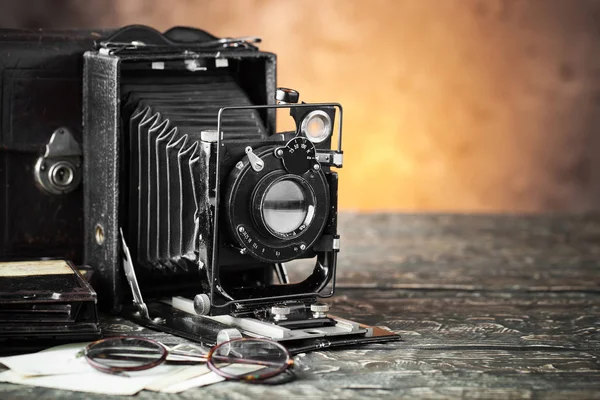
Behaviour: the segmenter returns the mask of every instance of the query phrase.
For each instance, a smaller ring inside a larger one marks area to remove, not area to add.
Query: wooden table
[[[255,399],[319,398],[410,397],[444,398],[451,397],[522,398],[600,398],[600,216],[483,216],[461,215],[346,215],[341,216],[342,248],[340,255],[339,290],[331,301],[332,313],[363,322],[386,327],[401,334],[403,342],[365,346],[342,350],[317,351],[295,357],[300,379],[292,383],[275,387],[228,382],[172,395],[143,392],[136,397],[144,399],[201,398]],[[0,384],[0,398],[106,398],[101,396]],[[149,331],[118,318],[106,317],[103,323],[106,333],[148,335],[173,344],[179,339]]]

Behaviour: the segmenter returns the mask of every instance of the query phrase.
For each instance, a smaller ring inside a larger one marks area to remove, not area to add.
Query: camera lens
[[[291,232],[300,227],[307,217],[307,201],[304,193],[300,185],[291,180],[281,180],[272,185],[265,193],[262,207],[263,217],[266,225],[272,230],[281,234],[286,234]]]

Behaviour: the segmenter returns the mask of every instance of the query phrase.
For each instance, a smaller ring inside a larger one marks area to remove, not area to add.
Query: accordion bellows
[[[197,267],[198,253],[198,229],[206,202],[202,200],[202,194],[208,186],[206,166],[202,161],[203,144],[200,139],[202,130],[217,130],[217,117],[219,109],[224,106],[253,105],[243,90],[230,75],[207,73],[200,76],[189,77],[131,78],[122,86],[123,100],[123,127],[128,136],[130,189],[128,209],[130,242],[138,266],[150,272],[167,273],[185,272]],[[227,113],[222,122],[223,139],[249,138],[258,139],[266,137],[267,131],[257,110],[236,110]]]

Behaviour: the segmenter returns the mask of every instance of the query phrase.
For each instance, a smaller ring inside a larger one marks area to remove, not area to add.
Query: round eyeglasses
[[[210,370],[227,379],[242,381],[262,383],[271,383],[266,381],[290,369],[293,365],[293,360],[287,349],[279,343],[267,339],[249,338],[236,339],[216,345],[207,352],[199,346],[187,345],[180,345],[170,349],[158,342],[150,339],[134,337],[114,337],[100,340],[89,344],[84,350],[84,356],[89,364],[100,371],[113,374],[134,371],[140,371],[155,367],[165,362],[174,363],[201,363],[205,362]]]

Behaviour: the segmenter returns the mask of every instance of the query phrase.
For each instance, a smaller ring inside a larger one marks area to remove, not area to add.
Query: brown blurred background
[[[262,49],[278,53],[279,84],[299,90],[304,101],[336,101],[345,105],[345,168],[341,171],[340,202],[344,210],[414,210],[518,212],[600,210],[600,2],[591,0],[294,0],[126,0],[0,1],[0,27],[114,27],[134,23],[147,24],[163,30],[178,24],[200,27],[220,36],[256,35],[263,38]]]

